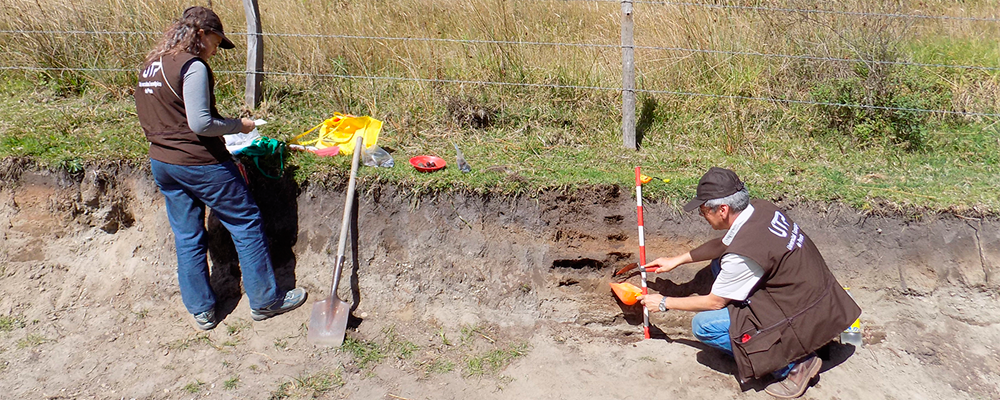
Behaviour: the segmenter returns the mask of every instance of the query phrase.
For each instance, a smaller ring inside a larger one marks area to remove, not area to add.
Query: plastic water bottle
[[[854,323],[840,334],[840,342],[843,344],[850,344],[857,348],[862,348],[862,332],[859,317]],[[844,290],[853,298],[848,287],[844,287]]]
[[[456,151],[456,163],[462,173],[466,173],[471,171],[471,167],[465,159],[463,154],[459,148],[458,148],[457,144],[453,143]]]

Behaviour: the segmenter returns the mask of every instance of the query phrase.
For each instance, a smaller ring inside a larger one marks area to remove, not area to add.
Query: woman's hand
[[[248,133],[255,129],[256,126],[254,120],[247,118],[241,118],[242,127],[241,128],[240,132],[243,133]]]

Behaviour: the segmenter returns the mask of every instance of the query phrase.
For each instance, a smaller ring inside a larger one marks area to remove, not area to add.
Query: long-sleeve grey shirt
[[[208,68],[202,61],[196,61],[190,63],[183,77],[183,96],[188,124],[191,130],[196,134],[202,136],[220,136],[235,133],[239,133],[242,127],[241,119],[213,118],[210,109],[211,105]]]

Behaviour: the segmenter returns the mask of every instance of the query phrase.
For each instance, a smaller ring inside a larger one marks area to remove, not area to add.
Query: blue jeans
[[[692,331],[694,336],[700,341],[711,347],[722,351],[731,357],[733,356],[731,340],[729,335],[730,319],[728,308],[718,310],[698,312],[694,317],[692,321]],[[793,362],[787,366],[772,373],[777,379],[784,378],[796,363]],[[721,259],[715,259],[709,264],[714,277],[717,277],[721,271]]]
[[[164,196],[169,221],[174,234],[178,265],[177,269],[180,290],[185,308],[193,315],[213,309],[216,301],[214,293],[210,285],[207,258],[207,241],[205,225],[205,206],[210,207],[231,235],[238,254],[244,288],[252,309],[263,309],[277,301],[277,286],[260,212],[235,164],[231,162],[213,165],[195,166],[174,165],[151,159],[151,169],[155,182]]]

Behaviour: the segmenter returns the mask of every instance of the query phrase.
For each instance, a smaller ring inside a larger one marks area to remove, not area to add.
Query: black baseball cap
[[[696,196],[683,207],[686,212],[690,212],[699,207],[707,201],[727,197],[744,189],[744,185],[735,172],[727,169],[716,167],[712,167],[700,178],[697,188]]]
[[[183,14],[182,19],[186,19],[190,20],[201,29],[218,34],[222,39],[219,46],[224,49],[231,49],[235,47],[233,43],[225,36],[221,20],[215,12],[208,8],[199,6],[194,6],[186,9]]]

